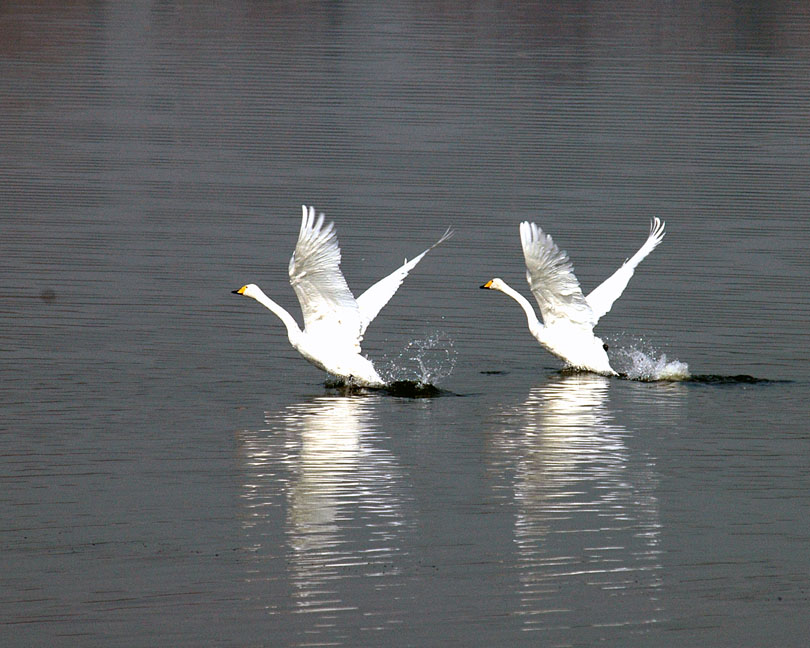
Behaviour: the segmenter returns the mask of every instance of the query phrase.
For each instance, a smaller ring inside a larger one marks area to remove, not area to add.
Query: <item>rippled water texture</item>
[[[804,646],[810,585],[810,446],[807,430],[810,210],[810,15],[801,3],[356,3],[5,2],[0,5],[0,232],[0,407],[0,642],[5,646]],[[449,225],[457,234],[427,255],[367,331],[362,348],[396,385],[388,391],[345,390],[298,356],[274,314],[230,291],[254,282],[301,321],[286,271],[306,202],[335,220],[347,282],[356,295],[437,240]],[[596,329],[622,379],[567,372],[532,339],[517,303],[478,286],[498,276],[528,297],[517,225],[533,219],[568,252],[587,294],[642,245],[654,215],[666,221],[667,234]]]

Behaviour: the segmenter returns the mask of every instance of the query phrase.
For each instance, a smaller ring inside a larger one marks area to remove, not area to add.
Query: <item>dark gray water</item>
[[[807,431],[810,207],[810,12],[791,3],[554,3],[550,4],[342,3],[65,3],[11,2],[0,5],[0,324],[2,425],[0,429],[0,633],[7,646],[616,645],[719,646],[804,645],[810,583],[810,436]],[[299,317],[286,272],[305,202],[336,221],[347,280],[356,294],[455,226],[458,234],[426,257],[367,332],[363,350],[399,379],[428,378],[449,394],[434,398],[344,394],[292,351],[275,316],[229,291],[253,281]],[[498,275],[527,295],[517,223],[535,219],[569,252],[587,292],[641,246],[653,215],[666,220],[668,233],[598,328],[618,369],[642,360],[686,362],[696,382],[643,382],[559,373],[560,364],[533,342],[517,304],[478,285]]]

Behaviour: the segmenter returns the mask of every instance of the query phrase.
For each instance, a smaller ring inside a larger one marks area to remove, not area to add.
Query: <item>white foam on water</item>
[[[650,348],[643,348],[635,345],[616,349],[614,353],[614,368],[621,373],[626,375],[630,379],[644,381],[673,381],[689,379],[690,374],[687,363],[677,360],[669,360],[666,354]]]

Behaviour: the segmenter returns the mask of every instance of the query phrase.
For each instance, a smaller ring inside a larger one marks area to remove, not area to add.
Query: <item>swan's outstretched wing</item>
[[[596,322],[591,308],[585,299],[573,270],[573,266],[566,252],[559,249],[550,235],[546,234],[535,223],[521,222],[520,233],[527,271],[527,280],[539,306],[544,324],[548,326],[561,320],[592,329]]]
[[[357,298],[357,304],[359,308],[361,324],[360,332],[362,336],[370,323],[377,315],[382,308],[386,305],[396,292],[409,272],[415,267],[428,252],[452,236],[453,232],[449,227],[439,240],[410,261],[406,261],[402,266],[389,275],[375,283]]]
[[[302,311],[306,332],[317,335],[320,330],[326,342],[332,339],[336,343],[348,342],[360,349],[359,344],[361,338],[359,309],[340,269],[341,252],[332,222],[324,227],[324,215],[320,214],[316,219],[314,207],[304,207],[302,221],[297,244],[289,264],[290,282],[297,295]]]
[[[591,292],[585,299],[593,310],[596,321],[609,311],[616,299],[620,297],[634,273],[636,266],[654,249],[659,245],[665,235],[664,228],[665,224],[656,216],[651,222],[650,232],[646,241],[638,251],[629,259],[612,275]]]

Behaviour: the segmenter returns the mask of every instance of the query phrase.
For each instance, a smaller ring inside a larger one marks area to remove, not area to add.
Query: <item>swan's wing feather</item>
[[[357,298],[357,304],[359,308],[361,324],[361,336],[370,323],[390,300],[396,292],[409,272],[414,268],[429,251],[445,241],[453,235],[452,229],[448,228],[439,240],[410,261],[406,261],[402,266],[370,287]]]
[[[571,323],[592,329],[595,324],[595,319],[591,308],[584,297],[567,253],[559,248],[554,242],[551,236],[543,232],[541,228],[534,223],[522,222],[520,226],[521,241],[527,270],[526,275],[531,290],[539,306],[544,324],[548,326],[561,319]]]
[[[648,238],[639,250],[629,259],[612,275],[603,282],[587,296],[586,300],[592,309],[597,320],[610,311],[613,304],[622,294],[634,272],[637,265],[660,244],[665,234],[664,230],[665,224],[656,216],[651,222],[650,232]]]
[[[303,206],[303,216],[298,240],[289,264],[290,282],[298,298],[302,311],[306,332],[313,333],[320,329],[325,337],[330,335],[334,338],[344,337],[359,350],[360,334],[360,317],[357,304],[339,267],[341,254],[333,223],[324,224],[324,214],[316,216],[314,208]]]

